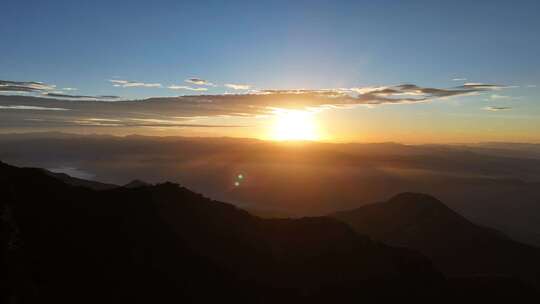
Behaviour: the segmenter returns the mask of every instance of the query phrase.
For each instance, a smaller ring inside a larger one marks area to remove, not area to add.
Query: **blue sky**
[[[116,95],[127,98],[203,94],[241,93],[245,91],[223,87],[226,83],[250,85],[252,89],[320,89],[394,85],[402,83],[412,83],[426,87],[449,88],[468,82],[488,83],[516,87],[496,94],[511,97],[528,113],[540,113],[536,104],[540,82],[540,1],[218,1],[73,1],[5,1],[0,12],[0,79],[14,81],[38,81],[56,85],[57,90],[68,87],[77,89],[76,94],[93,95]],[[161,88],[153,87],[114,87],[111,79],[161,84]],[[195,85],[184,81],[192,77],[205,79],[216,86]],[[173,90],[166,88],[170,86],[206,87],[207,91]],[[478,100],[491,97],[479,95]],[[453,81],[454,77],[467,80]]]
[[[106,81],[114,76],[137,81],[177,84],[189,77],[200,77],[218,83],[232,82],[249,83],[262,88],[319,88],[413,82],[427,85],[448,83],[451,78],[467,78],[473,81],[511,84],[540,83],[540,3],[536,1],[188,1],[10,1],[3,4],[0,13],[0,31],[2,38],[0,64],[0,74],[3,79],[18,80],[37,80],[69,87],[78,87],[89,94],[104,93],[130,95],[179,94],[145,89],[132,91],[114,89]]]

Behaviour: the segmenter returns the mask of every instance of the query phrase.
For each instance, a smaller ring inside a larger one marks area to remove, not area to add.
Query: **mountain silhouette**
[[[151,184],[141,180],[135,179],[128,183],[123,186],[125,188],[137,188],[142,187],[151,186]]]
[[[87,180],[79,178],[73,177],[65,173],[54,172],[47,170],[43,170],[43,172],[62,181],[67,184],[75,186],[79,186],[89,188],[95,190],[102,190],[111,189],[119,186],[116,185],[94,181]]]
[[[2,302],[31,303],[116,303],[120,302],[143,303],[206,303],[220,301],[233,301],[239,303],[320,303],[354,301],[378,302],[405,299],[420,302],[445,302],[476,294],[483,299],[496,298],[500,289],[513,299],[534,295],[534,291],[512,281],[479,278],[462,282],[447,280],[424,256],[409,249],[388,246],[356,233],[344,223],[330,217],[291,219],[261,219],[226,203],[211,200],[178,185],[169,183],[133,188],[120,187],[97,191],[89,188],[67,184],[39,169],[19,168],[0,163],[0,190],[2,270],[0,274]]]
[[[487,275],[517,277],[539,287],[540,279],[540,249],[514,241],[496,230],[477,225],[450,209],[434,197],[425,194],[413,193],[401,193],[384,202],[371,204],[349,211],[337,213],[333,216],[348,224],[358,233],[364,234],[390,245],[406,247],[420,252],[430,258],[436,267],[449,276],[483,276]]]

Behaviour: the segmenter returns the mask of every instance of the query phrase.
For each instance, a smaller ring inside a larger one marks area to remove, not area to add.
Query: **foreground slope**
[[[98,191],[66,184],[38,169],[20,169],[0,163],[0,194],[2,206],[2,251],[4,258],[3,296],[15,298],[22,303],[45,302],[73,303],[134,302],[203,302],[222,299],[234,299],[239,302],[305,301],[310,302],[341,298],[352,299],[388,298],[405,294],[412,298],[425,298],[439,294],[444,286],[444,279],[425,258],[408,250],[392,248],[356,234],[347,226],[331,218],[307,218],[296,220],[263,220],[227,204],[210,200],[177,185],[171,183],[133,188],[118,187],[114,189]],[[396,293],[384,293],[387,288]]]
[[[0,275],[2,301],[21,303],[173,303],[204,303],[233,300],[238,303],[321,303],[355,301],[385,302],[400,299],[444,303],[466,298],[497,299],[502,295],[515,299],[535,295],[533,291],[513,280],[484,280],[448,281],[421,255],[411,251],[387,246],[357,234],[345,224],[328,217],[269,220],[261,219],[228,204],[210,200],[175,184],[167,183],[154,186],[124,187],[98,191],[65,183],[39,169],[20,169],[0,163],[1,245],[2,261]]]

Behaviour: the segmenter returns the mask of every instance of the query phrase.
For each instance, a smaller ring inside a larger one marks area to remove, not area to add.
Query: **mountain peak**
[[[418,205],[422,204],[422,205],[445,206],[441,201],[434,197],[430,195],[421,193],[409,192],[403,192],[405,193],[400,193],[394,196],[387,201],[390,204],[405,204],[412,205],[410,204]]]
[[[123,186],[125,188],[137,188],[142,187],[151,186],[151,184],[141,180],[137,179],[135,179],[128,183]]]
[[[401,227],[399,226],[409,227],[413,226],[418,227],[429,227],[431,231],[434,226],[443,227],[449,225],[455,225],[459,226],[466,225],[473,225],[468,220],[448,207],[442,202],[436,198],[427,194],[411,192],[404,192],[394,196],[387,201],[364,206],[352,212],[366,215],[370,214],[373,218],[368,222],[379,220],[388,226]]]
[[[533,265],[540,265],[537,260],[540,250],[512,241],[494,230],[476,225],[435,198],[426,194],[408,192],[399,194],[386,201],[368,205],[349,211],[337,213],[335,217],[350,225],[357,233],[366,235],[376,240],[390,245],[406,247],[418,251],[431,259],[436,267],[449,276],[467,276],[483,274],[500,274],[519,278],[538,285],[540,281]],[[512,264],[507,261],[517,261]]]
[[[424,219],[435,216],[436,217],[452,218],[457,219],[457,218],[464,219],[463,217],[452,210],[439,200],[431,195],[421,193],[405,192],[394,196],[382,204],[391,209],[398,210],[404,214],[415,215],[419,215]]]

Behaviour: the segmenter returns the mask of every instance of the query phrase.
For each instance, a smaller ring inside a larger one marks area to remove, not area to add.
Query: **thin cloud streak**
[[[236,84],[228,83],[223,86],[236,90],[246,90],[250,89],[251,86],[246,84]]]
[[[198,91],[207,91],[207,88],[201,87],[193,87],[181,85],[171,85],[167,87],[168,89],[177,90],[181,90]]]
[[[147,83],[135,81],[122,80],[114,79],[110,79],[112,80],[108,80],[116,87],[121,87],[126,88],[139,87],[156,88],[160,88],[163,86],[159,83]]]
[[[501,111],[510,110],[513,108],[511,107],[495,106],[490,106],[482,108],[487,111]]]
[[[45,111],[69,111],[69,109],[65,108],[44,107],[39,106],[35,106],[15,105],[7,105],[9,106],[0,105],[0,110],[26,110]]]
[[[214,86],[214,84],[206,80],[200,78],[192,77],[194,78],[189,78],[184,81],[187,83],[189,83],[197,85]]]
[[[53,90],[57,89],[55,85],[49,85],[42,82],[30,81],[18,81],[0,80],[0,92],[39,92]]]
[[[87,100],[114,100],[119,99],[122,97],[111,95],[100,95],[96,96],[82,95],[75,95],[59,93],[53,92],[49,92],[51,93],[43,93],[44,96],[56,98],[74,99]]]

